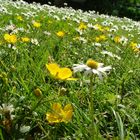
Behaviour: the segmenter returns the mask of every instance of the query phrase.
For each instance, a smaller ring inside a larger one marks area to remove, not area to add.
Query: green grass
[[[139,115],[140,109],[140,54],[139,56],[140,51],[138,47],[140,47],[140,22],[136,22],[126,18],[120,18],[102,15],[89,11],[84,13],[80,10],[76,11],[68,8],[60,8],[52,7],[47,5],[41,6],[38,4],[30,4],[25,3],[0,0],[0,139],[16,140],[22,138],[26,139],[45,140],[88,140],[93,139],[98,140],[102,139],[115,140],[121,140],[140,139],[140,119]],[[93,84],[88,83],[85,81],[90,80],[90,76],[87,76],[82,73],[73,73],[73,77],[78,78],[78,81],[63,81],[54,79],[44,65],[51,63],[56,63],[62,67],[67,67],[72,70],[74,64],[86,63],[89,58],[93,59],[104,64],[106,66],[110,65],[112,68],[107,77],[104,77],[102,81],[96,76]],[[67,123],[63,122],[50,124],[46,118],[46,113],[51,112],[51,104],[58,103],[64,105],[71,104],[73,108],[72,120]],[[17,37],[17,42],[13,44],[8,43],[4,38],[5,33],[15,34]],[[104,50],[112,53],[120,57],[122,59],[119,59],[102,54]],[[81,22],[88,27],[86,29],[82,29],[79,34],[78,28]],[[30,130],[25,133],[21,132],[22,126],[30,126]],[[37,97],[33,91],[38,88],[39,88],[43,94]],[[13,105],[14,111],[3,108],[2,105]],[[39,22],[42,26],[36,29],[32,23],[34,21]],[[103,34],[107,40],[100,40],[97,42],[96,37],[98,37]],[[62,37],[59,37],[55,34],[59,31],[62,31],[66,34]],[[28,37],[30,40],[29,42],[22,42],[21,37]],[[15,26],[14,30],[5,30],[10,24]],[[115,36],[121,38],[119,42],[114,41]],[[38,45],[34,44],[31,40],[33,39],[37,39]],[[132,48],[132,42],[137,43],[135,47],[136,51]],[[100,25],[102,29],[95,29],[96,24]],[[17,19],[18,14],[24,20]],[[77,37],[81,37],[81,39],[76,39]]]

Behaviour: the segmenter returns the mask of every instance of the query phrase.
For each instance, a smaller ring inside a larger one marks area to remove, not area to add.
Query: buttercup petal
[[[58,76],[58,79],[64,80],[72,76],[72,71],[68,68],[61,68],[58,73],[57,78]]]
[[[60,103],[53,103],[52,108],[53,111],[57,113],[60,113],[62,109],[62,107]]]
[[[58,114],[52,113],[47,113],[46,116],[47,121],[50,123],[58,123],[62,121],[62,117]]]
[[[60,68],[56,63],[52,63],[50,64],[46,64],[46,67],[49,71],[51,75],[56,76],[60,69]]]

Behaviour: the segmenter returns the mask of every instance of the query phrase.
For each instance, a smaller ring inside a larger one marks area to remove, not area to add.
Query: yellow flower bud
[[[35,96],[38,97],[42,96],[42,91],[38,88],[37,87],[34,91]]]

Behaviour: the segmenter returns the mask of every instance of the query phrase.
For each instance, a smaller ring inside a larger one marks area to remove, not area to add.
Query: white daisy
[[[105,66],[107,67],[102,66],[105,65],[103,63],[99,63],[91,59],[90,59],[88,60],[87,60],[86,64],[74,64],[73,66],[73,70],[76,74],[76,72],[80,72],[84,71],[86,75],[87,74],[94,74],[98,75],[101,80],[103,79],[102,76],[103,75],[107,76],[106,75],[106,72],[110,71],[112,68],[111,66]]]
[[[7,104],[3,103],[0,107],[0,114],[2,114],[9,111],[10,113],[11,114],[14,110],[14,108],[12,104]]]
[[[107,55],[113,58],[117,58],[119,60],[122,58],[117,55],[112,53],[113,52],[105,51],[100,52],[105,55]]]
[[[39,43],[37,39],[33,38],[31,38],[31,43],[35,45],[39,46]]]
[[[12,104],[7,104],[3,103],[0,107],[0,115],[4,115],[8,113],[9,113],[11,119],[14,120],[12,119],[16,116],[11,114],[15,111],[13,110],[15,110]]]
[[[16,26],[13,24],[9,24],[11,25],[7,25],[5,28],[6,31],[12,31],[16,29]]]
[[[139,50],[140,48],[140,44],[137,44],[136,48],[137,47]]]
[[[20,127],[20,131],[21,133],[25,133],[29,131],[30,130],[30,126],[28,126],[24,125]]]
[[[126,37],[122,36],[120,39],[120,43],[124,46],[127,44],[128,40]]]
[[[91,46],[95,46],[100,47],[103,45],[100,43],[96,42],[91,44],[93,45]]]

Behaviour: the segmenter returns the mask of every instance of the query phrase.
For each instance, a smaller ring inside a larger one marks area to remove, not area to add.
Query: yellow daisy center
[[[91,59],[89,59],[88,61],[87,59],[86,65],[91,68],[93,69],[97,69],[98,67],[98,62],[95,61]]]

